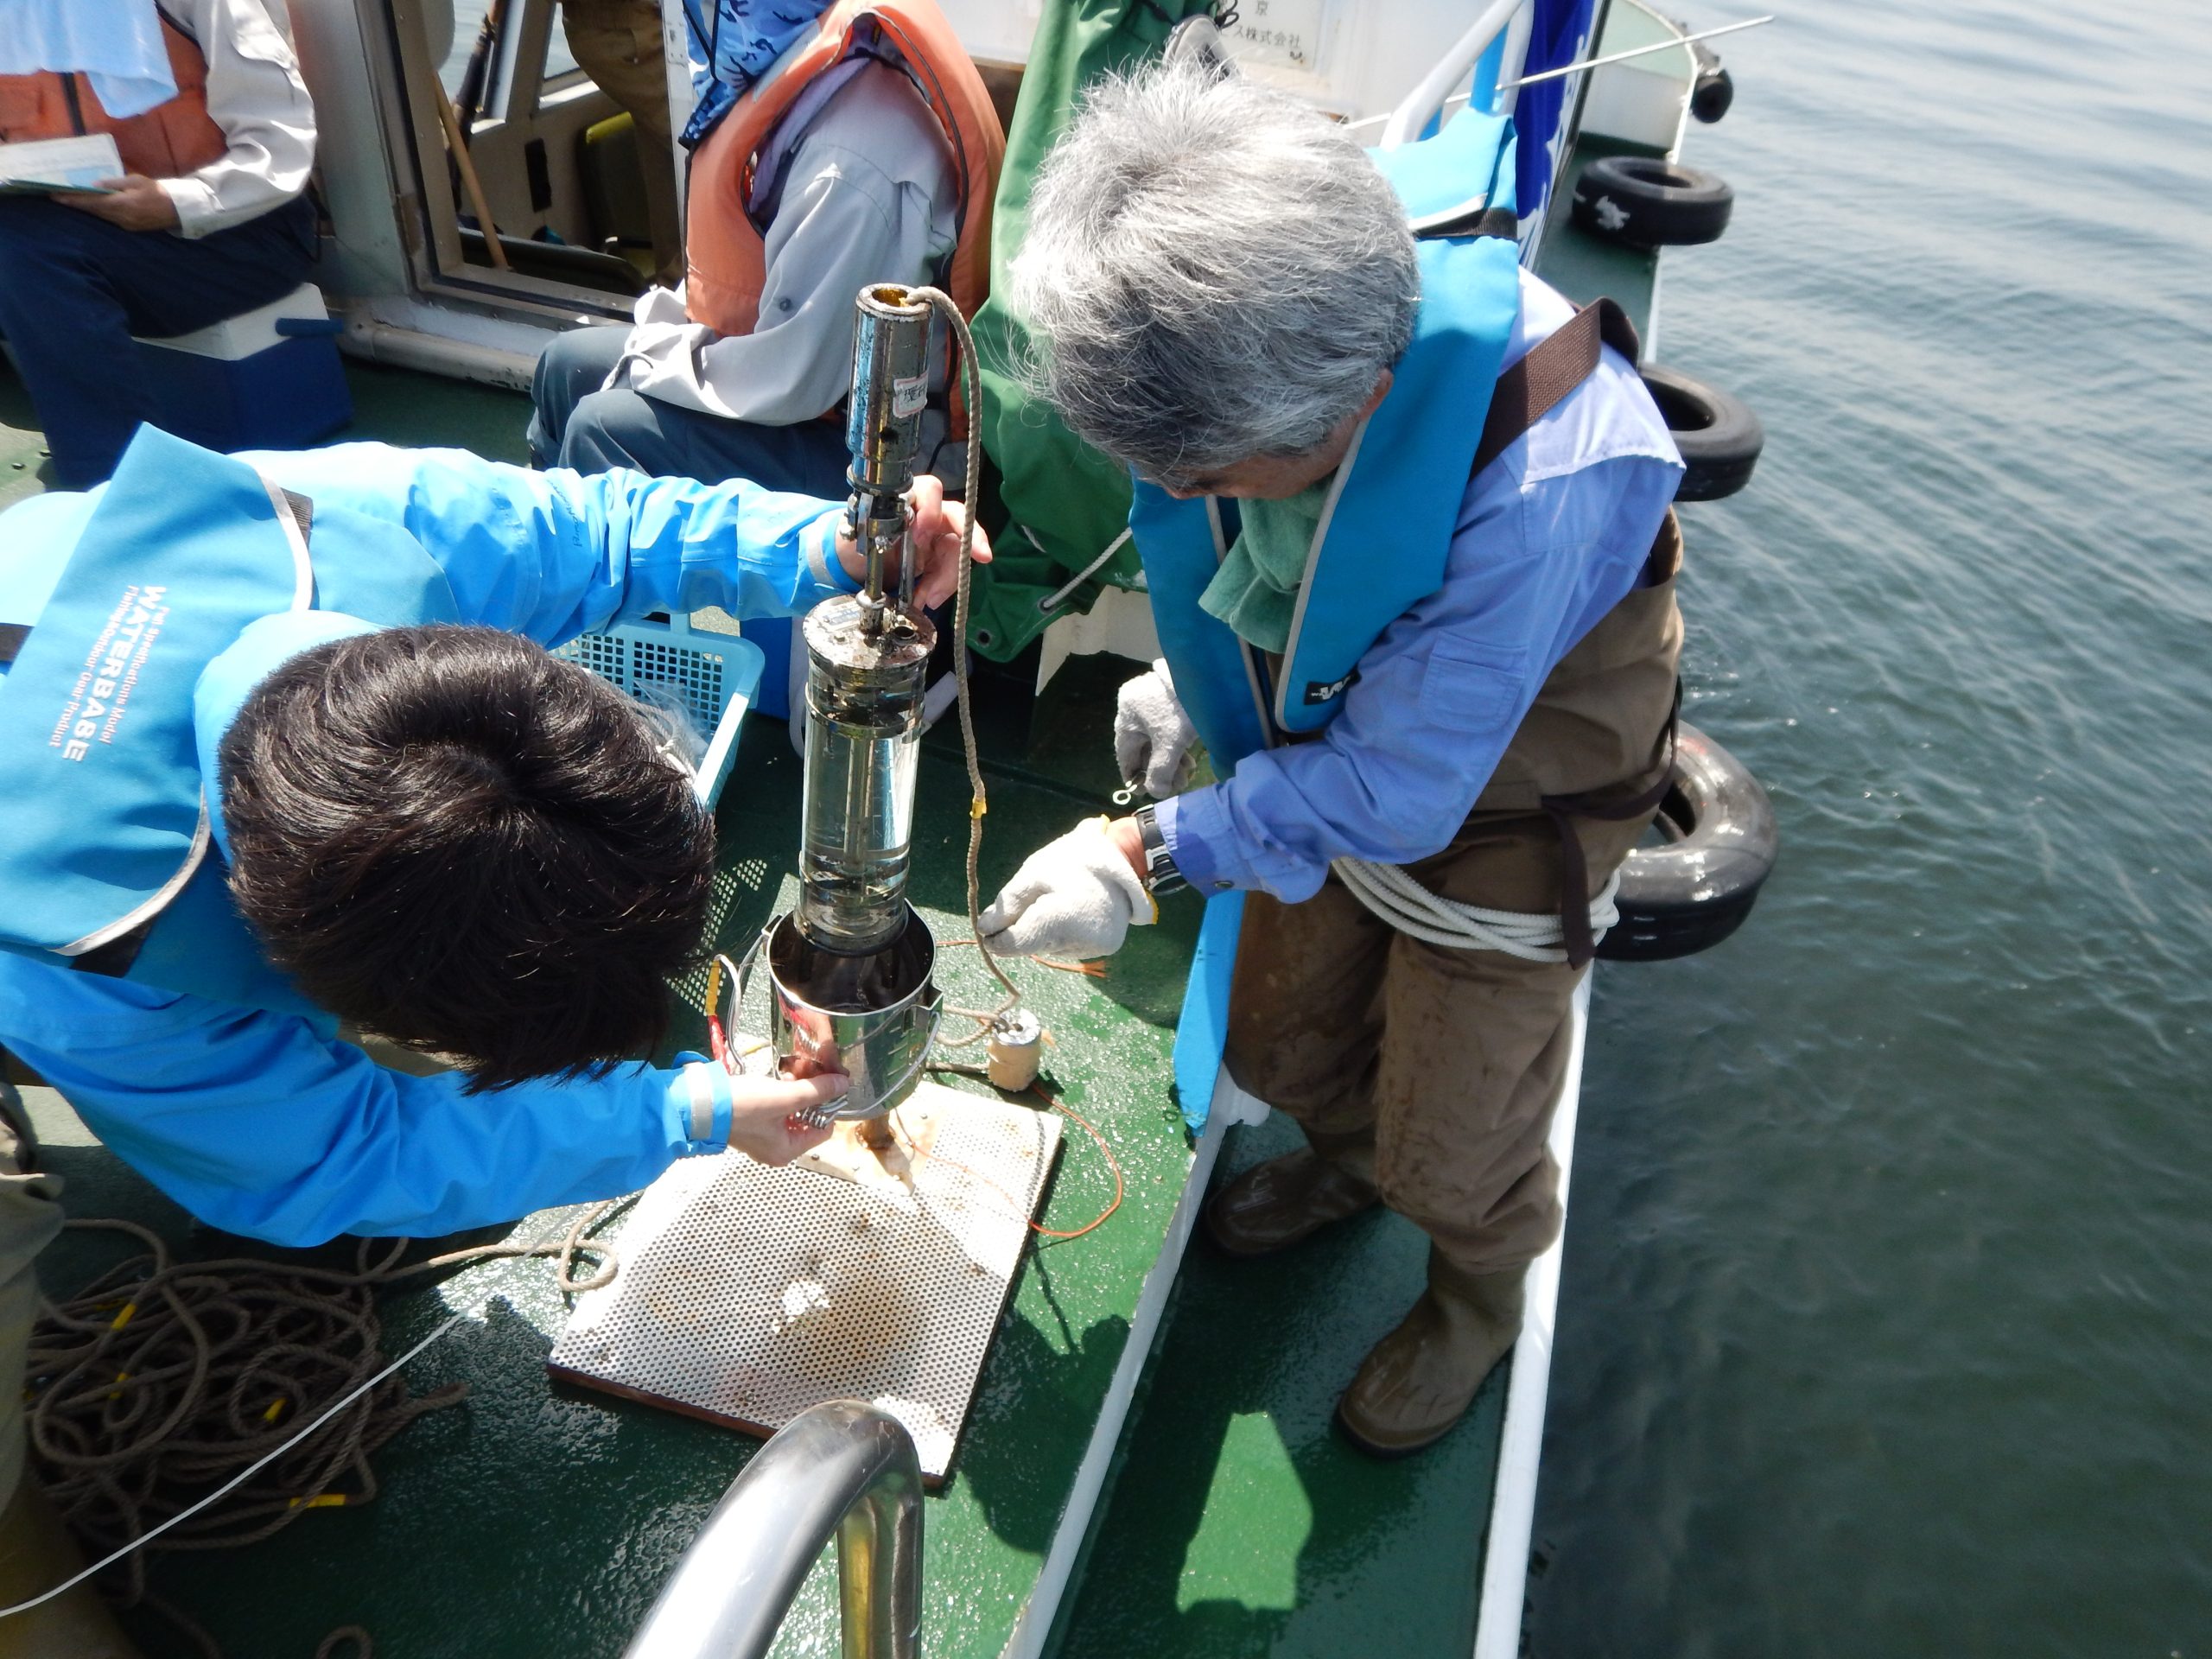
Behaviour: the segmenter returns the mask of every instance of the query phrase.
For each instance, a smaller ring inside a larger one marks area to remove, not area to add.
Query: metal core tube
[[[919,444],[920,417],[927,402],[931,308],[910,300],[902,286],[880,283],[861,290],[856,300],[856,325],[847,427],[851,493],[848,511],[849,527],[865,560],[864,593],[872,629],[879,626],[887,554],[903,542],[908,527],[904,493],[911,486]],[[900,560],[900,601],[903,607],[913,594],[911,561]]]
[[[931,309],[896,285],[874,285],[859,293],[847,435],[851,453],[848,527],[867,563],[862,593],[818,606],[806,619],[808,731],[798,926],[810,943],[843,956],[863,956],[890,947],[905,925],[916,752],[921,733],[921,705],[934,629],[912,601],[912,559],[899,558],[899,591],[895,600],[885,594],[886,570],[908,533],[905,493],[912,482],[926,390]]]
[[[798,925],[810,942],[845,956],[874,952],[892,944],[904,924],[922,696],[935,629],[918,612],[880,609],[889,620],[880,632],[873,631],[863,598],[828,601],[809,614],[803,627],[808,654],[808,719]]]

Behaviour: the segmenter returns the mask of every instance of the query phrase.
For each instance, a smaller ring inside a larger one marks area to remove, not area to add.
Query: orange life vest
[[[747,212],[758,155],[791,104],[814,79],[874,41],[894,47],[944,133],[952,157],[957,189],[957,238],[946,288],[964,315],[973,316],[988,293],[990,216],[1005,141],[1002,126],[974,64],[933,0],[840,0],[819,17],[814,36],[793,47],[740,98],[692,158],[689,179],[685,291],[687,315],[726,336],[753,332],[765,280],[764,238]]]
[[[160,20],[178,95],[138,116],[117,120],[104,110],[84,74],[49,73],[0,76],[0,140],[11,143],[101,133],[113,135],[124,171],[157,179],[181,177],[222,157],[229,148],[223,131],[207,112],[207,61],[197,43],[164,16]]]

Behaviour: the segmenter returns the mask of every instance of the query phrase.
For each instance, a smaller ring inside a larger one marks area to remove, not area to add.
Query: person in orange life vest
[[[989,215],[1004,135],[978,74],[932,0],[844,0],[826,9],[809,0],[764,9],[691,0],[695,57],[703,60],[701,111],[683,137],[692,145],[686,283],[679,290],[652,289],[639,302],[633,323],[576,330],[554,341],[537,365],[530,439],[535,461],[588,473],[620,467],[662,476],[744,477],[773,488],[842,496],[848,459],[841,423],[820,418],[841,404],[849,379],[855,294],[871,282],[939,284],[971,315],[984,296]],[[933,397],[921,464],[957,490],[964,456],[942,397]]]
[[[100,101],[94,76],[54,70],[0,76],[0,140],[12,143],[100,132],[112,133],[124,168],[107,193],[0,198],[0,323],[47,435],[57,482],[76,490],[107,478],[135,429],[156,413],[131,338],[187,334],[278,299],[304,281],[315,253],[315,212],[304,194],[315,155],[315,118],[279,0],[161,0],[158,22],[176,96],[143,113],[118,119]]]

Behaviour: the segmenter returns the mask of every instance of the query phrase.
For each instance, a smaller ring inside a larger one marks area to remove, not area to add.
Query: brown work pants
[[[1291,906],[1259,893],[1248,897],[1234,980],[1226,1059],[1239,1084],[1300,1122],[1316,1152],[1379,1188],[1386,1204],[1422,1228],[1450,1262],[1470,1274],[1489,1274],[1527,1264],[1559,1235],[1558,1169],[1545,1146],[1569,1056],[1571,1000],[1586,969],[1532,963],[1498,951],[1446,950],[1393,931],[1332,875],[1314,898]],[[1604,791],[1627,800],[1652,787],[1665,766],[1681,632],[1672,575],[1680,550],[1671,513],[1653,558],[1668,579],[1632,591],[1555,666],[1457,837],[1440,854],[1407,868],[1425,887],[1458,901],[1520,912],[1554,912],[1561,903],[1560,837],[1539,798]],[[1592,889],[1601,887],[1640,839],[1651,815],[1628,821],[1576,817]]]
[[[658,278],[666,286],[676,286],[683,276],[682,243],[677,209],[675,158],[659,9],[654,0],[566,0],[562,9],[563,30],[572,54],[597,85],[632,115]]]

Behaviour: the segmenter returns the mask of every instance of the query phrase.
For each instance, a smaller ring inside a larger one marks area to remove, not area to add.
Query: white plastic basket
[[[657,615],[617,625],[604,632],[582,635],[556,649],[553,655],[578,664],[634,696],[647,685],[667,688],[677,694],[702,732],[710,734],[708,747],[696,771],[694,789],[705,806],[714,807],[732,766],[741,720],[756,695],[765,661],[760,647],[739,637],[737,621],[721,610],[704,610],[688,617]]]

